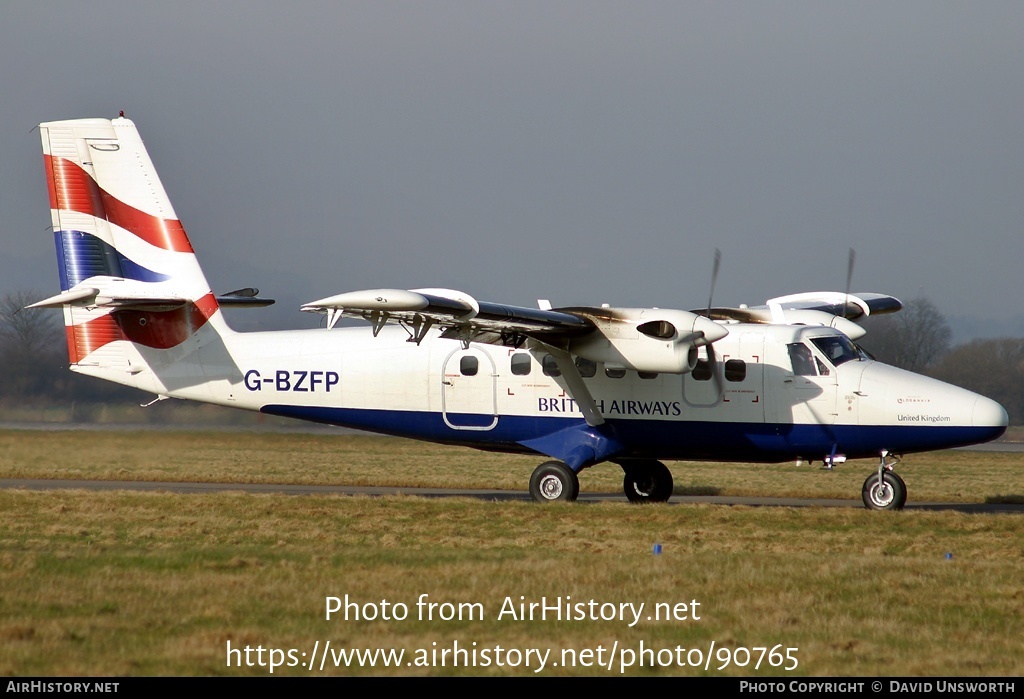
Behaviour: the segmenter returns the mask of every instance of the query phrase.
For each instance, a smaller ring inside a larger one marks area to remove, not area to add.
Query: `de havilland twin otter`
[[[764,307],[681,309],[596,307],[554,308],[542,300],[536,309],[484,302],[450,289],[377,289],[336,294],[305,304],[301,310],[324,314],[326,328],[236,333],[225,322],[221,306],[266,304],[251,290],[213,294],[133,122],[122,117],[51,122],[40,124],[62,293],[30,306],[63,308],[71,370],[169,397],[188,399],[363,430],[502,452],[536,453],[550,458],[535,469],[528,489],[540,502],[576,500],[581,470],[609,461],[624,469],[624,491],[631,502],[665,502],[673,492],[673,479],[663,460],[770,462],[817,459],[829,468],[849,458],[878,459],[861,492],[867,508],[900,509],[906,501],[906,485],[893,469],[901,455],[986,442],[1002,435],[1008,416],[999,404],[975,393],[874,361],[853,342],[865,333],[855,321],[901,308],[898,299],[879,294],[809,293],[770,300]],[[366,320],[370,327],[335,327],[341,316]]]

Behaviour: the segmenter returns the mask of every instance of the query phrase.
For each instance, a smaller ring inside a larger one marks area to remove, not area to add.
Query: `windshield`
[[[811,338],[812,342],[834,366],[838,366],[846,362],[854,360],[863,360],[868,358],[848,337],[840,335]]]

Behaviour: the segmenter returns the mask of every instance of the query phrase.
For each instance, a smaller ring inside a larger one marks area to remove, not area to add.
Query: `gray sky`
[[[724,252],[715,305],[754,304],[778,294],[845,287],[847,249],[858,251],[853,289],[931,298],[955,325],[958,334],[1024,334],[1019,308],[1024,220],[1024,2],[303,2],[0,2],[0,124],[0,228],[6,251],[0,259],[0,294],[19,289],[58,290],[37,122],[125,113],[136,122],[215,291],[253,285],[280,301],[273,310],[247,311],[237,326],[304,327],[317,321],[296,308],[300,303],[361,288],[439,286],[460,289],[482,300],[532,306],[539,296],[559,305],[599,304],[699,308],[707,302],[714,248]]]

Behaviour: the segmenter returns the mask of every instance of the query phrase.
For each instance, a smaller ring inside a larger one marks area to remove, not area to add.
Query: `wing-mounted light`
[[[574,339],[569,344],[569,352],[590,360],[620,365],[637,371],[680,374],[689,373],[697,364],[697,348],[721,340],[729,331],[723,326],[697,314],[686,311],[670,309],[624,309],[602,308],[595,309],[566,309],[577,315],[585,315],[595,324],[595,331],[583,337]]]

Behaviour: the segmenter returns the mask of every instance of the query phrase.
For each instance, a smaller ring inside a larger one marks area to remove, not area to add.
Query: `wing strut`
[[[434,319],[416,314],[411,321],[407,321],[401,323],[410,336],[406,342],[412,342],[419,345],[426,336],[430,329],[434,324]]]
[[[389,319],[389,314],[385,312],[375,311],[371,313],[370,319],[372,324],[372,332],[374,337],[378,336],[382,328],[385,326]]]
[[[569,392],[584,416],[588,425],[592,427],[597,427],[605,422],[589,389],[586,385],[572,357],[567,351],[545,344],[545,348],[554,359],[562,375],[565,379]]]

